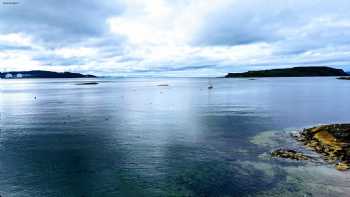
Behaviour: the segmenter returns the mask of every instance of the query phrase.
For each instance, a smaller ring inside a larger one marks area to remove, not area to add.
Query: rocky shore
[[[322,155],[327,162],[335,164],[336,170],[344,171],[350,169],[350,124],[334,124],[330,125],[326,125],[309,128],[305,129],[301,132],[294,136],[298,141],[302,142],[305,146]],[[287,158],[297,160],[306,160],[308,157],[300,153],[293,150],[286,150],[280,149],[272,152],[272,156],[276,157]]]

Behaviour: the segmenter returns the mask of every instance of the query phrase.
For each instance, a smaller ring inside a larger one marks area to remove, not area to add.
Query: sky
[[[25,70],[42,70],[79,72],[107,76],[221,76],[228,72],[235,72],[296,66],[330,66],[350,70],[350,0],[198,0],[111,0],[107,1],[93,0],[0,0],[0,71]]]

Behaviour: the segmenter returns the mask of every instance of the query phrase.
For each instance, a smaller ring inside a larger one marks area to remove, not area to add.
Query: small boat
[[[214,88],[211,82],[212,81],[209,81],[208,88],[209,90]]]

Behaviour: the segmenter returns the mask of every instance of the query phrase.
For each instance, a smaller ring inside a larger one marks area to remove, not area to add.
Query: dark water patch
[[[252,165],[243,165],[232,163],[230,165],[223,163],[212,162],[208,161],[196,165],[190,166],[174,178],[179,193],[183,193],[189,196],[246,196],[266,190],[272,189],[276,183],[284,179],[285,173],[281,170],[275,169],[273,175],[268,175],[262,170],[257,169]]]

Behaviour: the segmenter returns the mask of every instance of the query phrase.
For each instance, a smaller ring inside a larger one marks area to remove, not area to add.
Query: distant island
[[[345,72],[341,69],[337,69],[329,67],[294,67],[292,68],[279,69],[263,70],[255,71],[251,71],[240,73],[229,73],[224,77],[227,78],[235,78],[256,77],[307,77],[328,76],[349,76],[349,74]]]
[[[10,79],[23,78],[96,78],[96,76],[92,75],[86,75],[78,73],[64,72],[57,72],[47,71],[36,70],[32,71],[20,71],[0,72],[0,78]]]

